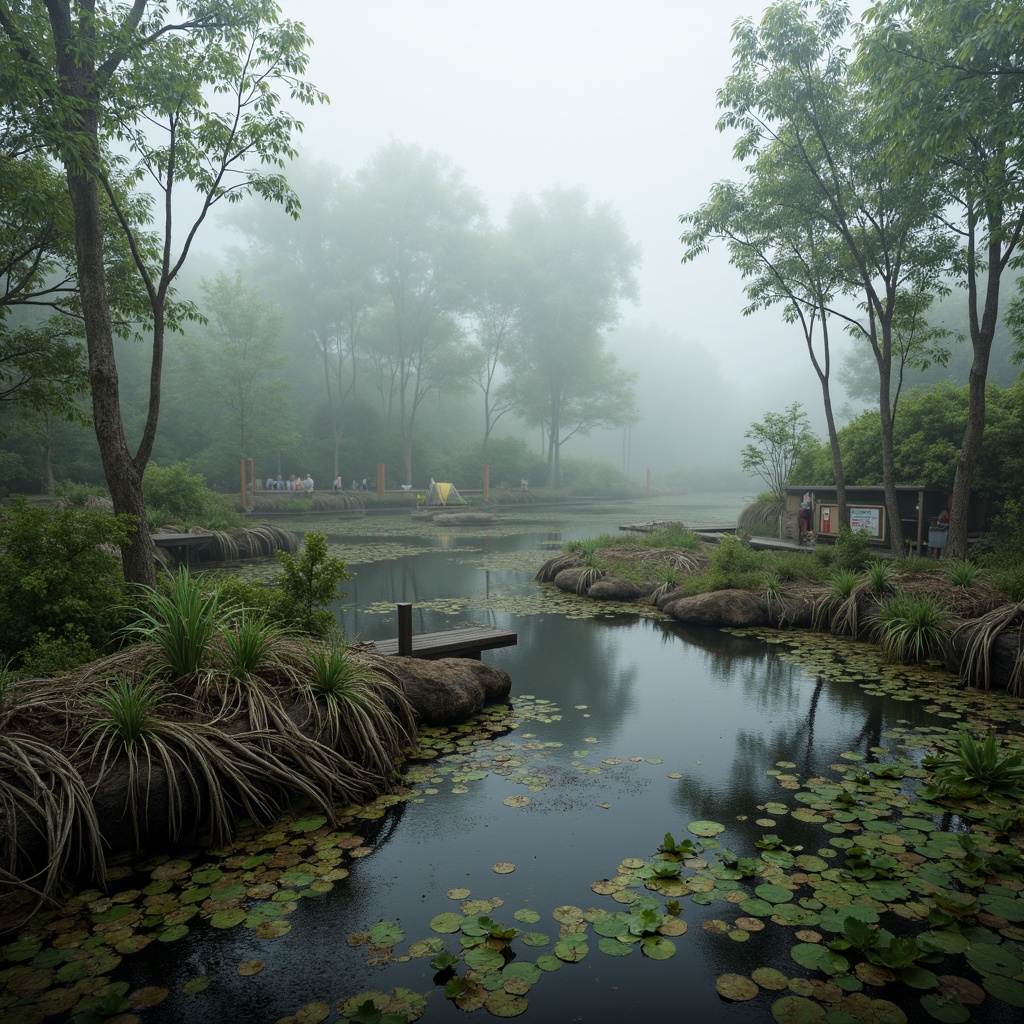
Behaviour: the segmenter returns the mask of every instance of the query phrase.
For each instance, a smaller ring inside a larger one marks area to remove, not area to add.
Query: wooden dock
[[[385,655],[398,655],[422,658],[430,660],[449,657],[460,657],[481,660],[482,651],[517,645],[517,632],[484,626],[466,626],[443,631],[416,635],[412,635],[412,603],[399,603],[398,607],[398,639],[373,641],[377,653]]]

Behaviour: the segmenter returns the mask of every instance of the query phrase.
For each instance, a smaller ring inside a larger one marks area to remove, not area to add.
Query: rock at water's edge
[[[402,681],[402,687],[420,722],[430,725],[440,725],[461,721],[480,711],[485,705],[507,699],[511,689],[511,678],[508,673],[480,661],[464,658],[452,658],[431,660],[409,657],[392,656],[388,660],[389,666]]]

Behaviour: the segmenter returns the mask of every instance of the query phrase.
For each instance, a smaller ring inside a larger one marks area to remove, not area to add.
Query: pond
[[[733,521],[740,501],[731,495],[598,508],[513,510],[500,526],[443,528],[397,516],[337,522],[300,520],[297,528],[322,529],[355,576],[335,611],[348,636],[374,640],[395,635],[395,602],[412,601],[416,632],[474,622],[518,631],[518,645],[483,656],[513,677],[513,702],[455,730],[429,730],[399,792],[364,808],[345,808],[335,830],[320,818],[302,816],[242,835],[230,850],[185,849],[120,868],[108,894],[81,893],[51,922],[1,950],[0,1020],[55,1019],[80,1003],[59,994],[84,981],[120,983],[126,1009],[147,1023],[348,1019],[371,992],[389,994],[395,1010],[438,1022],[515,1015],[538,1022],[828,1020],[1020,1020],[1024,944],[1019,852],[972,823],[985,852],[962,845],[969,821],[916,797],[922,755],[962,720],[991,716],[1003,729],[1021,725],[1020,701],[958,691],[942,672],[884,666],[867,647],[803,635],[760,637],[683,626],[649,609],[595,603],[532,582],[540,563],[567,540],[615,531],[620,524],[675,517],[695,526]],[[988,918],[951,906],[939,952],[890,965],[841,947],[846,916],[900,933],[918,933],[932,894],[976,897]],[[45,1015],[23,1016],[15,988],[35,985]],[[1000,855],[965,877],[961,860]],[[442,950],[459,959],[454,969],[437,971]]]

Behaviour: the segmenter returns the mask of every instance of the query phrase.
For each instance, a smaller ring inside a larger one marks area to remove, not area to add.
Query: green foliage
[[[928,596],[911,597],[903,594],[897,594],[883,606],[876,624],[876,635],[884,654],[890,659],[903,663],[916,663],[931,657],[938,657],[944,652],[948,637],[947,625],[950,613],[939,607],[934,599]]]
[[[1015,602],[1024,601],[1024,561],[1022,563],[994,570],[992,574],[993,584],[1000,590],[1006,593],[1011,600]]]
[[[844,523],[839,529],[835,545],[836,555],[834,564],[837,568],[860,572],[867,566],[872,557],[871,549],[868,535],[862,531],[853,531]]]
[[[68,653],[80,651],[83,640],[97,650],[104,649],[124,622],[125,589],[119,560],[109,547],[125,543],[130,529],[128,519],[100,511],[61,509],[30,505],[23,497],[16,497],[0,517],[0,616],[4,622],[0,637],[0,657],[21,661],[33,648],[39,665],[42,645],[49,639],[60,642]]]
[[[235,510],[234,500],[226,495],[217,493],[208,488],[200,475],[191,473],[186,463],[178,462],[164,468],[153,462],[147,467],[144,478],[144,489],[148,512],[154,525],[201,526],[208,529],[226,529],[243,525],[245,521],[243,516]]]
[[[757,552],[736,537],[727,535],[722,538],[711,553],[711,564],[702,581],[705,590],[737,589],[754,589],[761,580],[760,571],[764,561]]]
[[[341,583],[351,578],[343,560],[328,554],[327,539],[324,533],[311,532],[306,534],[301,552],[296,554],[280,551],[276,552],[282,568],[277,584],[290,605],[290,617],[303,632],[322,637],[329,636],[337,630],[336,620],[327,606],[347,595],[338,589]]]
[[[867,570],[871,594],[877,599],[881,598],[891,590],[895,570],[894,563],[888,559],[873,559],[868,563]]]
[[[677,842],[671,832],[667,832],[662,843],[657,849],[661,852],[671,854],[685,859],[698,856],[703,852],[703,846],[699,841],[695,843],[692,839],[685,839]]]
[[[1017,796],[1024,792],[1024,758],[1019,754],[1000,754],[996,739],[990,734],[982,741],[975,740],[965,729],[959,735],[957,754],[942,758],[927,758],[923,764],[933,770],[933,778],[927,791],[940,796],[967,799],[989,792]]]
[[[791,477],[794,465],[804,449],[816,442],[808,419],[799,402],[794,402],[781,413],[767,412],[762,422],[753,422],[743,436],[750,442],[742,450],[741,463],[744,470],[757,476],[768,486],[770,495],[781,501]]]
[[[272,665],[287,634],[285,630],[271,621],[267,613],[243,608],[219,626],[219,659],[232,680],[244,680],[253,676],[260,667]]]
[[[945,573],[949,580],[958,587],[969,588],[977,582],[983,573],[981,567],[968,559],[951,558],[946,562]]]
[[[94,698],[94,702],[105,714],[93,728],[94,732],[105,731],[122,743],[125,748],[144,742],[151,728],[153,712],[163,700],[163,692],[155,682],[135,682],[123,679],[112,680],[109,691]]]
[[[64,674],[95,659],[99,653],[90,641],[84,630],[78,626],[69,626],[60,631],[51,628],[35,635],[31,642],[21,653],[21,674],[30,677],[46,677]]]
[[[226,614],[221,608],[219,589],[207,590],[200,578],[192,576],[187,567],[182,567],[170,576],[160,587],[144,589],[144,602],[138,621],[128,628],[128,633],[141,641],[154,644],[158,648],[160,664],[174,680],[195,677],[207,661],[211,641],[225,622]]]

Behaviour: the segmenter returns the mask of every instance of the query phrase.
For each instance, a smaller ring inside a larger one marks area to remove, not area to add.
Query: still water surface
[[[172,998],[143,1016],[151,1021],[274,1021],[313,1000],[335,1002],[371,988],[430,991],[425,1021],[463,1021],[466,1015],[444,996],[426,959],[368,967],[366,946],[350,947],[345,937],[387,920],[399,922],[409,942],[429,938],[431,917],[460,907],[445,894],[453,888],[471,889],[472,898],[504,900],[491,916],[509,925],[517,908],[536,909],[543,919],[531,928],[558,937],[552,909],[562,906],[622,908],[590,891],[592,881],[612,877],[625,857],[651,858],[668,830],[682,840],[691,821],[705,818],[727,825],[720,843],[747,857],[765,831],[778,831],[788,843],[821,841],[790,817],[769,828],[754,823],[765,803],[785,796],[768,769],[785,760],[802,779],[824,772],[846,752],[867,753],[897,720],[912,723],[927,716],[916,703],[890,703],[780,658],[776,649],[756,640],[622,611],[593,615],[586,602],[545,593],[532,579],[541,562],[568,540],[617,530],[619,524],[674,517],[695,525],[734,521],[741,496],[707,497],[597,509],[512,511],[500,527],[445,529],[400,517],[317,523],[356,575],[336,611],[349,637],[375,639],[395,635],[395,601],[414,601],[417,632],[478,621],[518,631],[518,646],[486,653],[484,660],[511,673],[514,693],[550,701],[555,709],[498,740],[547,781],[538,790],[493,772],[460,786],[439,775],[431,793],[399,806],[379,821],[354,824],[374,852],[349,864],[351,874],[319,899],[301,900],[288,935],[264,942],[248,930],[194,929],[188,940],[133,960],[132,982],[169,986]],[[661,963],[636,955],[617,960],[592,949],[586,960],[542,977],[529,993],[528,1021],[764,1021],[766,1003],[726,1005],[715,993],[714,977],[785,959],[790,939],[774,951],[771,927],[743,944],[702,929],[702,920],[724,916],[721,907],[683,903],[688,932],[676,939],[677,956]],[[182,982],[200,973],[214,977],[212,989],[198,998],[177,996]],[[238,977],[236,966],[254,957],[267,967],[255,977]],[[529,794],[529,806],[509,807],[504,799]],[[516,865],[510,875],[493,872],[499,861]],[[485,760],[494,753],[483,743],[474,755]],[[449,950],[458,951],[457,936],[446,936]],[[536,952],[519,946],[520,960]]]

